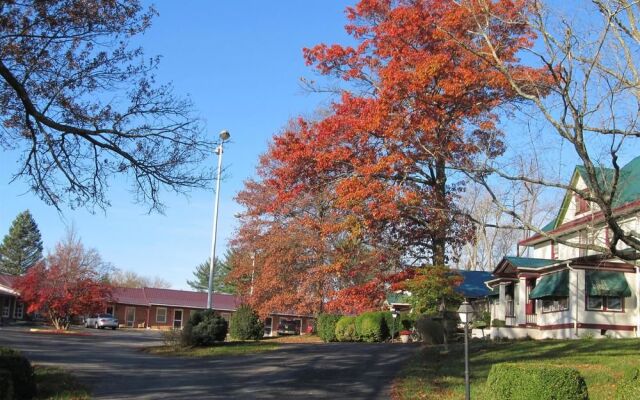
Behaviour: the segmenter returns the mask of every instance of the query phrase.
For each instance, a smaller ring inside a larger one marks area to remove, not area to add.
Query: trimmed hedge
[[[374,311],[372,312],[366,312],[361,314],[355,318],[355,328],[358,339],[365,342],[381,342],[389,338],[389,329],[386,322],[384,312]]]
[[[13,381],[11,372],[5,369],[0,369],[0,400],[13,400],[14,398]]]
[[[341,316],[334,314],[324,314],[324,313],[317,316],[316,328],[318,336],[325,342],[332,342],[337,341],[336,334],[336,325]]]
[[[640,371],[636,369],[633,373],[630,379],[626,379],[618,383],[615,394],[615,400],[635,400],[640,399]]]
[[[356,341],[358,338],[356,333],[356,329],[355,324],[356,317],[350,316],[343,316],[336,322],[335,335],[337,340],[341,342],[345,342]]]
[[[570,400],[588,400],[587,384],[577,370],[570,368],[545,365],[503,363],[493,365],[487,379],[487,390],[488,398],[498,400],[506,399],[517,400],[553,400],[557,399]]]
[[[226,337],[228,329],[227,321],[219,315],[215,314],[213,310],[205,310],[192,313],[182,332],[182,341],[183,345],[194,346],[208,346],[212,345],[217,341],[223,341]]]
[[[11,378],[13,389],[13,396],[17,399],[31,399],[36,393],[36,383],[33,369],[28,359],[27,359],[18,351],[8,348],[0,347],[0,370],[6,370],[11,374]]]
[[[249,305],[241,305],[231,317],[230,322],[230,336],[239,340],[258,340],[264,337],[264,325],[255,312]]]

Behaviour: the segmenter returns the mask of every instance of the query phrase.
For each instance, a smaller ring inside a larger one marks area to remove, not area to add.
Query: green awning
[[[590,296],[614,296],[627,297],[631,296],[631,291],[627,281],[624,275],[625,273],[612,271],[586,271],[586,284],[587,294]]]
[[[563,270],[542,277],[538,282],[534,289],[530,292],[529,297],[531,299],[536,299],[548,297],[565,297],[569,295],[569,270]]]

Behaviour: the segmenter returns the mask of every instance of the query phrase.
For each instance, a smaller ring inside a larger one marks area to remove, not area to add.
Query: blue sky
[[[269,139],[283,127],[289,119],[300,114],[309,114],[329,101],[326,96],[306,93],[299,86],[299,77],[317,78],[312,70],[304,65],[301,48],[320,43],[346,43],[349,39],[343,29],[345,21],[343,9],[351,2],[318,0],[236,1],[163,1],[153,2],[160,14],[148,32],[140,39],[147,56],[163,55],[158,77],[161,82],[173,81],[177,93],[190,95],[206,125],[206,131],[215,138],[222,129],[230,130],[232,137],[223,158],[227,178],[222,182],[217,252],[222,255],[236,224],[234,216],[241,208],[232,200],[245,180],[253,175],[258,156],[266,150]],[[164,196],[167,207],[165,215],[149,214],[144,206],[135,204],[125,180],[113,181],[109,193],[112,205],[106,212],[63,209],[62,215],[30,193],[25,183],[20,181],[8,184],[16,167],[17,153],[1,152],[0,157],[0,236],[6,234],[12,221],[19,212],[29,208],[40,228],[46,250],[51,248],[63,237],[67,227],[73,225],[85,244],[98,250],[104,258],[116,267],[166,279],[176,288],[187,288],[186,282],[195,266],[206,258],[210,251],[214,190],[192,192],[188,198],[168,194]],[[213,156],[208,162],[216,163]]]

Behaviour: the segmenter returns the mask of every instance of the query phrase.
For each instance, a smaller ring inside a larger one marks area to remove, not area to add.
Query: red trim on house
[[[573,323],[566,323],[562,324],[544,325],[540,326],[539,324],[538,329],[541,330],[553,330],[562,329],[573,328]]]
[[[578,328],[587,329],[613,330],[630,331],[634,331],[636,327],[635,325],[626,325],[604,324],[594,324],[578,323]]]
[[[586,222],[599,222],[604,221],[602,210],[597,212],[581,217],[571,221],[551,231],[547,232],[548,235],[557,235],[567,231]],[[617,217],[624,213],[632,211],[636,208],[640,207],[640,200],[631,202],[617,208],[612,211],[613,215]],[[539,240],[547,237],[538,233],[528,238],[520,241],[519,240],[518,245],[527,246],[534,244]]]

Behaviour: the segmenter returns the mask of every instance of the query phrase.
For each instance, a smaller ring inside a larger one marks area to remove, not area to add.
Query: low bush
[[[444,344],[444,339],[445,331],[441,321],[427,315],[421,315],[416,321],[416,328],[423,342],[433,345]]]
[[[506,322],[503,320],[497,319],[493,319],[491,322],[491,327],[504,327],[506,326]]]
[[[214,310],[206,310],[193,313],[182,331],[182,344],[190,346],[208,346],[225,339],[228,329],[228,325],[226,320],[212,311]]]
[[[241,305],[231,317],[230,322],[230,334],[232,338],[239,340],[258,340],[264,337],[264,324],[259,318],[256,312],[248,305]]]
[[[12,400],[15,398],[13,388],[13,381],[11,372],[5,369],[0,369],[0,400]]]
[[[576,369],[546,365],[520,364],[504,363],[493,365],[487,379],[487,393],[489,399],[536,400],[552,400],[556,399],[571,400],[587,400],[588,396],[586,382]]]
[[[640,399],[640,371],[636,368],[631,375],[631,376],[618,383],[615,394],[615,400],[635,400]]]
[[[348,342],[357,340],[357,336],[356,332],[355,321],[356,317],[350,316],[343,316],[336,322],[335,335],[337,340],[341,342]]]
[[[361,314],[355,318],[355,328],[357,337],[360,341],[369,342],[381,342],[389,338],[389,329],[383,312],[377,312],[366,312]]]
[[[327,314],[323,313],[318,315],[316,323],[316,328],[318,336],[325,342],[333,342],[337,340],[336,335],[336,324],[341,317],[340,315],[332,314]]]
[[[28,359],[27,359],[18,351],[8,348],[0,347],[0,370],[8,371],[11,375],[11,379],[13,388],[13,396],[18,399],[31,399],[36,393],[36,383],[33,369]]]
[[[391,312],[383,312],[384,317],[388,328],[390,332],[393,331],[394,336],[397,336],[400,330],[409,330],[415,326],[415,322],[416,314],[406,313],[402,313],[394,320]]]

